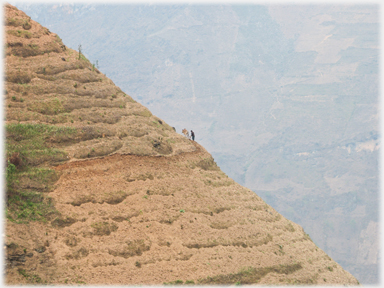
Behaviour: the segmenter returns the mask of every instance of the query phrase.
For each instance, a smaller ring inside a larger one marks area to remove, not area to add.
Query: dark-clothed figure
[[[195,135],[193,131],[191,129],[191,135],[193,142],[195,138]]]

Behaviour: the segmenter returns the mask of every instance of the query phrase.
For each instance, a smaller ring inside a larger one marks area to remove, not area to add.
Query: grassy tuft
[[[94,234],[97,235],[101,236],[106,235],[110,235],[110,234],[118,229],[118,227],[117,225],[113,223],[103,222],[96,222],[91,225],[91,226],[94,230]]]
[[[217,171],[221,169],[217,166],[217,165],[212,157],[211,157],[204,159],[195,164],[197,166],[207,171],[208,170]]]
[[[169,282],[165,282],[162,284],[167,285],[183,285],[184,281],[183,281],[179,279],[174,281]],[[191,284],[193,283],[189,283],[187,284]]]
[[[24,22],[23,19],[7,18],[5,20],[5,25],[10,26],[19,27],[17,26],[22,26]]]
[[[20,30],[8,30],[7,33],[14,36],[24,38],[31,39],[32,37],[32,33],[28,31]]]
[[[117,256],[127,258],[135,256],[139,256],[143,254],[143,252],[150,250],[151,244],[146,244],[144,240],[136,240],[132,241],[127,241],[125,246],[122,249],[118,250],[109,250],[108,253],[114,256]]]

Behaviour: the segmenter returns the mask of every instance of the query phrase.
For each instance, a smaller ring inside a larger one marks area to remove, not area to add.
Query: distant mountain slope
[[[334,284],[355,285],[359,282],[312,242],[308,234],[298,225],[283,217],[253,192],[237,184],[220,170],[209,153],[200,145],[175,132],[172,128],[126,94],[96,68],[78,51],[68,48],[57,35],[45,28],[12,5],[5,5],[5,84],[7,180],[5,248],[5,284],[117,284],[122,285],[145,284]]]

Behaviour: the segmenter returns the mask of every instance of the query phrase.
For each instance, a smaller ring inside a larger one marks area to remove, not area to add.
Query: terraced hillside
[[[358,284],[357,280],[316,246],[300,226],[284,218],[254,193],[236,183],[221,171],[210,154],[198,144],[176,133],[173,128],[123,92],[80,53],[65,46],[57,35],[33,21],[21,11],[10,5],[5,5],[5,34],[6,38],[5,81],[7,181],[6,234],[6,273],[5,280],[7,284],[164,284],[236,284]]]

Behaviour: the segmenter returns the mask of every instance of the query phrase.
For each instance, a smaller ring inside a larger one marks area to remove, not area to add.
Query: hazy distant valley
[[[315,243],[363,284],[378,283],[378,198],[378,158],[380,145],[378,103],[378,57],[379,51],[378,28],[378,7],[374,5],[354,6],[245,6],[223,5],[218,6],[154,5],[63,5],[21,4],[10,2],[58,35],[75,51],[80,43],[85,56],[122,89],[180,132],[184,128],[195,130],[197,141],[211,153],[222,170],[239,183],[251,189],[284,216],[304,227]]]

